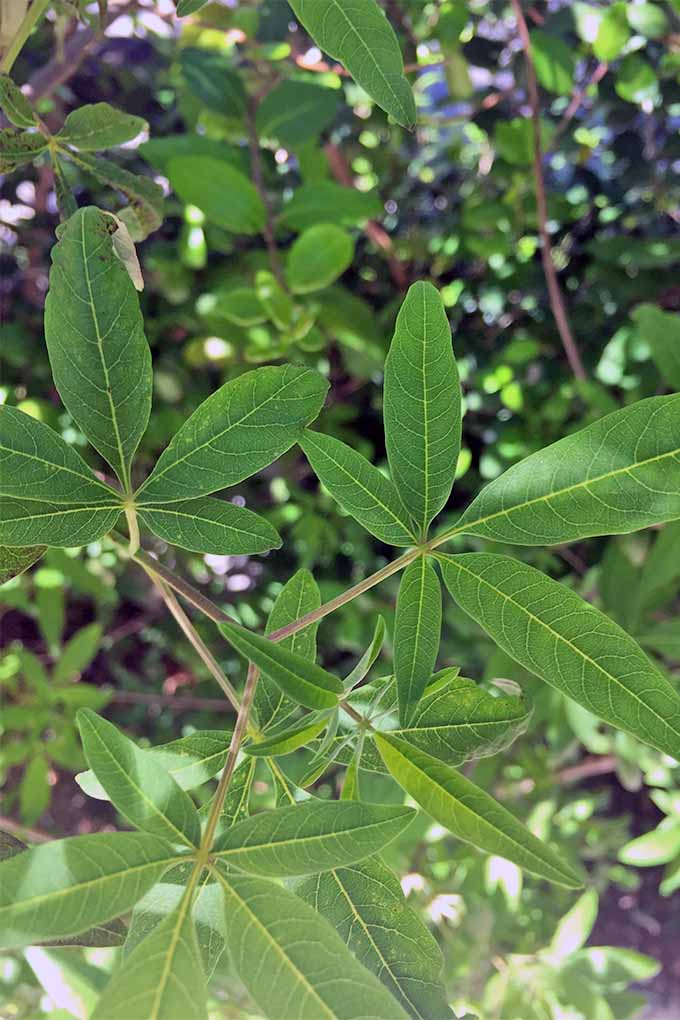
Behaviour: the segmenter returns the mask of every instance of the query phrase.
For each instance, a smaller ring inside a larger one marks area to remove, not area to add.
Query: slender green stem
[[[218,822],[235,768],[241,744],[248,730],[249,718],[253,703],[255,691],[259,677],[259,670],[253,664],[249,664],[246,682],[243,697],[230,744],[224,769],[220,778],[214,798],[201,844],[201,852],[207,857],[212,846]]]
[[[0,65],[0,71],[9,74],[21,50],[35,27],[47,10],[50,0],[33,0],[17,30]]]

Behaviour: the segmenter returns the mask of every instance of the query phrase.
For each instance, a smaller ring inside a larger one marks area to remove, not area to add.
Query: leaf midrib
[[[121,481],[126,491],[130,490],[129,468],[125,456],[121,437],[116,408],[113,400],[107,363],[104,357],[103,340],[100,331],[98,318],[94,299],[89,271],[85,232],[85,216],[81,216],[81,241],[83,260],[83,270],[88,292],[92,318],[96,336],[97,347],[103,372],[107,396],[115,437],[116,445],[120,462],[120,469],[122,474]]]
[[[680,446],[678,448],[624,467],[615,469],[598,476],[578,482],[547,494],[535,497],[505,509],[500,510],[471,522],[456,526],[448,532],[436,537],[434,541],[437,545],[457,534],[468,534],[474,529],[500,516],[509,516],[515,512],[523,510],[532,505],[542,502],[547,502],[553,499],[591,485],[596,485],[605,480],[616,477],[622,474],[630,474],[636,470],[650,464],[680,455]],[[480,499],[485,491],[480,492]]]
[[[454,795],[438,782],[432,778],[391,743],[387,741],[391,749],[399,755],[409,768],[414,770],[423,777],[447,798],[453,805],[454,809],[474,820],[476,824],[482,823],[495,833],[499,833],[515,847],[535,860],[540,861],[542,866],[551,870],[554,874],[561,875],[563,879],[569,876],[549,860],[546,860],[525,844],[519,842],[505,831],[497,829],[491,822],[465,805]],[[515,821],[521,825],[520,821],[512,816]],[[437,761],[436,763],[438,767],[443,764]],[[502,805],[497,806],[503,811]],[[547,853],[550,849],[545,847]]]
[[[394,816],[393,818],[379,820],[372,822],[353,826],[343,829],[336,829],[332,832],[287,838],[281,840],[255,844],[245,844],[241,846],[215,852],[214,857],[222,859],[230,855],[245,854],[289,846],[303,846],[341,837],[351,837],[358,831],[365,832],[372,829],[382,827],[399,820],[401,816]],[[409,817],[405,813],[404,818]]]
[[[210,869],[230,895],[236,899],[247,913],[251,920],[261,931],[270,945],[282,959],[288,968],[321,1006],[328,1020],[338,1020],[336,1012],[328,1007],[315,988],[298,968],[290,957],[273,937],[268,929],[250,907],[247,901],[243,899],[221,874],[218,869]]]
[[[284,382],[275,393],[270,394],[266,399],[253,408],[242,417],[215,435],[211,436],[209,440],[194,447],[181,457],[177,457],[159,472],[153,471],[138,490],[138,495],[142,496],[145,488],[152,482],[157,482],[172,470],[207,447],[218,441],[225,435],[242,424],[273,400],[279,398],[286,389],[303,378],[304,373],[301,373],[288,382]],[[169,502],[186,500],[186,496],[176,497],[170,495],[162,497]],[[192,419],[190,417],[185,424]],[[155,502],[152,497],[151,503]],[[195,413],[199,412],[200,408]]]
[[[546,630],[555,638],[570,648],[579,656],[599,671],[612,682],[641,705],[645,710],[650,712],[662,725],[667,727],[680,738],[680,732],[675,729],[668,720],[658,714],[651,706],[646,703],[633,691],[626,687],[620,679],[609,672],[594,659],[581,650],[576,645],[519,603],[512,597],[484,578],[455,561],[455,567],[466,572],[470,576],[479,582],[484,584],[502,598],[515,606]],[[650,672],[655,670],[650,660],[649,665]],[[446,559],[446,566],[452,566],[451,562]],[[662,675],[658,675],[663,679]]]

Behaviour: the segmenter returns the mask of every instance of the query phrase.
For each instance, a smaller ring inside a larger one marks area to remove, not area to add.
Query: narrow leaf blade
[[[133,825],[173,842],[197,846],[200,841],[200,824],[197,812],[190,798],[152,757],[149,753],[140,749],[114,726],[88,709],[78,711],[77,719],[88,764],[116,807]]]
[[[259,553],[281,547],[281,540],[275,529],[262,517],[244,507],[210,497],[180,501],[158,506],[146,505],[139,508],[138,515],[141,521],[154,533],[172,545],[198,552],[220,555],[243,555]]]
[[[411,287],[400,310],[385,367],[384,396],[385,435],[390,469],[401,498],[423,535],[434,517],[446,503],[452,488],[460,446],[461,426],[461,401],[459,380],[451,342],[451,332],[441,297],[431,284],[420,282]]]
[[[269,1020],[279,1020],[289,1016],[293,1002],[295,1020],[401,1020],[407,1020],[408,1015],[377,979],[354,959],[339,936],[324,919],[298,897],[275,883],[259,878],[217,871],[217,876],[224,886],[226,899],[227,945],[237,972],[255,1002]],[[266,974],[276,974],[276,981],[262,980]]]
[[[416,540],[409,517],[392,482],[359,453],[336,438],[307,430],[300,440],[300,444],[315,473],[334,498],[369,532],[385,543],[400,546],[411,546]]]
[[[444,1020],[451,1015],[440,977],[443,961],[439,946],[418,915],[406,902],[398,879],[379,857],[371,857],[349,867],[329,871],[303,880],[295,888],[296,894],[327,919],[359,962],[378,977],[413,1020]]]
[[[236,484],[274,461],[298,440],[305,426],[318,415],[329,385],[316,371],[290,365],[282,367],[267,366],[244,374],[224,385],[196,410],[173,438],[139,492],[140,504],[155,504],[194,498]]]
[[[124,1016],[131,1018],[144,1016],[145,1020],[184,1020],[188,1017],[207,1020],[207,987],[191,909],[191,888],[185,893],[177,907],[133,951],[123,962],[107,985],[92,1015],[92,1020],[119,1020]]]
[[[393,777],[422,808],[457,837],[489,853],[504,857],[533,874],[569,888],[579,888],[582,884],[579,876],[549,847],[534,837],[519,820],[484,791],[447,765],[390,734],[376,734],[375,741],[386,765]]]
[[[321,595],[313,575],[306,568],[301,568],[287,582],[277,596],[268,618],[265,631],[267,636],[321,606]],[[296,703],[287,697],[279,687],[264,674],[260,679],[256,688],[254,702],[260,726],[264,731],[285,719],[296,708]],[[318,622],[280,641],[281,645],[313,663],[316,657],[316,639]]]
[[[356,862],[380,850],[400,834],[413,819],[414,813],[411,809],[399,806],[370,805],[351,801],[310,801],[258,814],[231,827],[215,845],[214,852],[218,860],[253,874],[265,877],[287,877],[314,873]]]
[[[436,572],[427,558],[422,556],[407,567],[401,579],[396,608],[394,642],[394,663],[400,722],[406,725],[417,705],[433,673],[440,640],[442,610],[441,585]]]
[[[680,394],[647,398],[615,412],[521,461],[484,488],[464,513],[455,529],[497,541],[521,545],[551,545],[599,535],[621,534],[680,517]]]
[[[680,697],[639,646],[620,627],[572,591],[533,568],[508,557],[481,553],[440,556],[445,582],[452,596],[514,659],[598,717],[635,736],[680,761]]]
[[[115,470],[124,486],[129,488],[130,463],[148,423],[151,404],[151,356],[144,332],[137,292],[123,264],[114,252],[112,235],[115,231],[115,218],[93,207],[78,210],[63,226],[58,244],[52,249],[53,264],[45,310],[45,335],[55,383],[64,404],[90,441]]]
[[[400,124],[408,128],[414,127],[416,111],[412,90],[404,75],[403,61],[397,38],[382,9],[375,0],[361,0],[353,5],[348,5],[341,0],[288,0],[295,14],[321,49],[343,63],[355,80],[375,101]]]
[[[290,697],[303,706],[314,709],[334,708],[338,701],[338,696],[343,690],[341,682],[327,671],[286,648],[259,635],[249,632],[234,624],[219,624],[220,631],[239,653],[257,666]]]
[[[41,501],[33,499],[21,499],[3,496],[0,507],[0,523],[4,539],[12,546],[23,547],[34,547],[36,543],[57,547],[72,547],[81,546],[96,540],[111,531],[120,517],[121,509],[120,503],[112,501],[110,505],[94,505],[72,506]]]

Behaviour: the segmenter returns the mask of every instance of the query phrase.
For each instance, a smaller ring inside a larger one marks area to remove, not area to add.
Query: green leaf
[[[584,975],[587,981],[604,986],[608,989],[624,989],[633,982],[647,981],[656,976],[662,967],[659,961],[651,957],[627,948],[615,946],[596,946],[583,949],[573,956],[571,962],[578,970],[582,980]],[[631,1013],[619,1014],[630,1017]]]
[[[173,842],[197,846],[200,842],[200,822],[192,801],[165,770],[146,752],[141,750],[114,726],[88,709],[78,711],[77,720],[85,753],[89,766],[115,806],[132,825]]]
[[[130,464],[148,422],[151,405],[152,376],[150,351],[145,337],[137,292],[123,264],[114,252],[112,236],[116,228],[114,217],[92,206],[80,210],[63,225],[58,243],[52,250],[53,263],[45,311],[45,334],[54,380],[64,404],[92,444],[113,467],[126,488],[130,487]]]
[[[416,120],[416,108],[411,88],[404,75],[403,61],[397,38],[382,9],[375,0],[359,0],[353,5],[348,5],[342,0],[289,0],[294,13],[321,49],[344,64],[354,79],[379,106],[405,127],[412,128]]]
[[[408,566],[402,576],[397,600],[394,630],[394,665],[400,722],[406,726],[433,673],[439,646],[442,614],[441,586],[436,572],[425,556],[421,556]]]
[[[334,120],[339,106],[340,92],[304,81],[286,80],[270,91],[259,104],[256,115],[256,127],[259,137],[278,140],[283,147],[295,149],[301,144],[318,137]]]
[[[596,36],[593,42],[593,51],[598,60],[609,63],[620,55],[629,38],[630,34],[627,19],[627,10],[628,4],[624,2],[616,2],[603,11]]]
[[[167,174],[173,189],[185,203],[197,206],[205,215],[208,221],[235,233],[253,235],[262,231],[266,218],[265,207],[256,188],[247,177],[227,162],[210,156],[174,156],[169,160]]]
[[[148,123],[142,118],[120,111],[104,101],[79,107],[68,114],[61,130],[57,136],[57,140],[87,151],[93,151],[111,148],[132,140],[148,128]]]
[[[120,503],[112,501],[112,505],[72,506],[44,502],[33,499],[25,500],[4,496],[0,502],[0,522],[3,538],[13,546],[28,546],[34,548],[36,542],[55,547],[74,547],[93,542],[113,529],[121,513]]]
[[[439,946],[418,915],[406,902],[398,879],[378,857],[372,857],[350,867],[330,871],[302,880],[295,888],[295,893],[328,921],[360,963],[377,976],[413,1020],[444,1020],[451,1015],[440,978],[443,961]]]
[[[164,919],[153,932],[140,942],[116,971],[106,987],[92,1015],[92,1020],[119,1020],[124,1016],[132,1020],[137,1017],[147,1020],[207,1020],[207,988],[191,910],[191,886],[185,892],[177,908]]]
[[[560,39],[555,36],[540,30],[531,31],[531,49],[537,78],[541,85],[549,91],[561,95],[568,95],[572,92],[575,75],[576,57],[573,49]]]
[[[256,758],[246,758],[235,769],[218,823],[216,828],[214,842],[219,839],[226,830],[249,815],[250,794],[257,764]],[[209,813],[211,804],[207,803],[200,812],[206,818]]]
[[[312,226],[299,236],[292,246],[288,255],[286,274],[290,288],[295,293],[309,293],[323,288],[329,285],[342,275],[351,264],[354,254],[354,244],[352,238],[341,228],[331,223]]]
[[[661,311],[655,304],[639,304],[632,313],[632,317],[636,324],[639,337],[650,346],[653,359],[657,366],[663,381],[669,389],[680,391],[680,314]]]
[[[353,669],[344,680],[344,687],[346,691],[350,691],[363,680],[379,656],[384,642],[386,629],[383,616],[378,616],[370,644]]]
[[[40,500],[54,504],[108,506],[120,499],[120,495],[97,480],[90,469],[75,450],[47,425],[15,408],[3,405],[0,409],[0,455],[2,466],[0,478],[0,491],[3,495],[29,500]]]
[[[21,818],[29,825],[36,823],[49,804],[51,796],[50,786],[48,780],[48,763],[44,754],[36,753],[30,758],[22,777],[19,789],[19,806]]]
[[[55,684],[67,683],[86,668],[95,656],[102,637],[102,626],[97,623],[92,623],[80,629],[69,641],[63,649],[54,668],[52,678]]]
[[[480,688],[469,678],[455,677],[442,686],[437,686],[431,691],[427,690],[416,707],[407,726],[394,731],[396,735],[435,757],[451,765],[459,765],[470,759],[495,754],[507,748],[526,728],[532,712],[522,697],[504,695],[495,696]]]
[[[551,961],[555,961],[558,965],[572,958],[573,954],[583,947],[589,938],[598,915],[599,898],[596,889],[588,889],[559,921],[554,935],[547,950]]]
[[[97,180],[122,193],[128,200],[129,206],[118,212],[118,217],[124,221],[134,241],[141,241],[161,226],[163,219],[163,189],[148,177],[129,172],[115,163],[101,156],[94,156],[84,152],[68,149],[67,156],[74,162]]]
[[[153,532],[171,545],[198,552],[222,555],[242,555],[258,553],[281,547],[281,540],[275,529],[263,518],[249,510],[226,501],[207,497],[156,506],[146,505],[139,507],[139,519]]]
[[[247,149],[227,143],[222,139],[187,132],[180,134],[171,134],[153,138],[139,146],[139,152],[145,159],[166,176],[169,162],[174,156],[209,156],[228,163],[241,172],[247,174],[249,169],[249,162]]]
[[[190,790],[205,783],[223,767],[231,740],[231,731],[211,730],[197,732],[162,745],[151,748],[145,752],[164,769],[182,790]],[[109,800],[108,795],[90,769],[75,776],[80,788],[88,795],[97,799]]]
[[[537,839],[516,817],[468,779],[440,761],[389,733],[375,735],[375,742],[392,776],[423,809],[458,838],[488,853],[504,857],[530,873],[569,888],[579,888],[582,884],[579,876],[549,847]]]
[[[668,819],[661,823],[656,829],[630,841],[621,848],[618,854],[618,858],[622,863],[639,867],[652,867],[672,862],[680,853],[680,823],[675,819]]]
[[[441,297],[431,284],[420,282],[411,286],[400,310],[385,367],[384,390],[384,412],[386,444],[391,473],[402,500],[422,533],[426,533],[430,522],[446,503],[452,488],[460,446],[461,424],[461,400],[459,380],[451,342],[451,333]]]
[[[4,861],[28,849],[28,846],[10,833],[0,829],[0,862]]]
[[[359,453],[336,438],[317,432],[306,431],[299,442],[315,473],[337,502],[372,534],[385,543],[400,546],[411,546],[416,540],[408,514],[392,482]]]
[[[9,121],[18,128],[31,128],[37,126],[37,121],[30,103],[19,87],[13,81],[9,75],[2,73],[0,77],[0,106]]]
[[[657,101],[659,96],[659,80],[655,69],[635,52],[625,57],[616,76],[615,89],[618,95],[626,101],[640,106]]]
[[[320,719],[311,720],[309,716],[297,723],[290,726],[286,725],[277,730],[270,730],[267,739],[247,745],[244,749],[244,753],[254,757],[280,756],[288,754],[307,744],[316,738],[328,726],[329,718],[325,715]]]
[[[338,701],[338,695],[343,692],[343,686],[337,678],[322,668],[289,649],[231,623],[221,623],[219,630],[239,653],[259,668],[291,698],[301,705],[313,709],[334,708]]]
[[[246,110],[246,95],[243,80],[233,67],[229,58],[218,50],[194,47],[184,47],[180,53],[180,63],[184,77],[191,92],[201,100],[206,107],[225,116],[241,118]]]
[[[409,808],[352,802],[311,800],[261,813],[233,825],[212,848],[218,861],[262,877],[289,877],[314,873],[356,862],[380,850],[398,836],[415,817],[415,812]]]
[[[57,840],[35,847],[0,864],[0,946],[11,948],[75,934],[125,913],[160,877],[166,868],[177,860],[176,854],[166,842],[144,833],[107,833]]]
[[[225,384],[200,405],[171,440],[139,492],[140,504],[155,504],[197,497],[236,484],[270,464],[298,440],[304,428],[318,415],[329,385],[316,371],[290,365],[281,367],[267,366],[241,375]]]
[[[483,489],[462,515],[455,529],[497,541],[523,545],[552,545],[593,536],[625,533],[680,517],[680,394],[645,399],[611,414],[519,462]]]
[[[445,582],[455,601],[516,661],[597,716],[680,761],[680,697],[639,646],[620,627],[572,591],[532,567],[505,556],[472,553],[440,558]]]
[[[669,30],[669,24],[668,19],[662,7],[656,3],[642,3],[638,4],[626,4],[626,12],[628,21],[632,29],[649,39],[661,39]]]
[[[265,632],[266,636],[321,606],[320,592],[312,574],[303,567],[291,577],[278,594],[268,617]],[[296,702],[290,700],[275,683],[264,674],[260,679],[255,691],[254,702],[260,727],[265,730],[286,718],[296,707]],[[289,649],[304,659],[314,662],[316,657],[316,640],[318,622],[280,641],[282,646]]]
[[[179,0],[176,4],[176,9],[178,17],[184,17],[196,12],[206,5],[209,0]]]
[[[330,181],[323,181],[303,185],[295,189],[291,199],[284,205],[279,222],[290,229],[302,231],[318,224],[326,224],[331,222],[346,226],[357,226],[374,217],[381,215],[383,208],[378,196],[372,192],[361,192],[353,188],[343,187]]]
[[[47,148],[47,142],[41,134],[25,131],[17,132],[12,129],[0,129],[0,173],[10,173],[25,163],[33,161],[37,156]]]
[[[0,586],[25,571],[44,555],[47,547],[42,545],[40,546],[18,547],[0,546]]]
[[[408,1015],[377,979],[356,961],[332,927],[301,899],[279,885],[263,879],[217,871],[217,876],[226,891],[227,946],[238,975],[259,1008],[269,1020],[364,1020],[407,1020]],[[265,975],[276,975],[276,980],[263,979]]]
[[[130,922],[128,935],[122,955],[125,960],[170,914],[178,909],[193,870],[193,862],[188,862],[172,869],[163,876],[163,880],[155,885],[135,906]],[[205,871],[197,881],[196,892],[191,909],[204,970],[207,978],[211,977],[224,952],[226,931],[225,924],[224,893],[222,886],[214,880],[210,872]]]
[[[222,317],[235,324],[246,327],[259,324],[266,321],[267,315],[255,290],[243,287],[235,289],[217,296],[216,304],[211,309],[211,314]]]
[[[112,920],[98,924],[77,935],[52,940],[44,941],[43,945],[59,947],[80,947],[109,948],[121,946],[125,943],[128,932],[127,926],[119,919]]]

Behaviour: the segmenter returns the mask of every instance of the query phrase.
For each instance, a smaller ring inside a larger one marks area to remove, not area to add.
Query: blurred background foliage
[[[464,392],[463,444],[450,518],[488,481],[527,454],[626,403],[680,386],[680,183],[680,6],[679,2],[539,2],[525,6],[539,83],[549,238],[586,378],[575,378],[562,351],[541,266],[525,62],[511,5],[497,0],[384,0],[383,6],[398,33],[420,114],[413,134],[396,125],[296,26],[286,0],[225,0],[180,21],[170,0],[108,3],[102,35],[96,10],[59,0],[13,68],[52,131],[83,103],[106,101],[147,121],[149,131],[107,155],[118,167],[161,183],[166,195],[163,224],[137,246],[145,283],[141,299],[155,370],[154,414],[139,457],[148,469],[188,413],[224,381],[257,364],[287,360],[311,364],[329,376],[332,391],[319,425],[383,464],[380,374],[396,311],[408,283],[428,277],[441,289],[449,314]],[[449,601],[439,667],[454,665],[481,682],[515,680],[535,702],[533,726],[509,751],[474,765],[474,780],[492,790],[540,836],[563,843],[588,864],[594,888],[580,898],[527,877],[503,859],[484,857],[425,820],[389,849],[389,859],[442,945],[452,1003],[490,1020],[665,1020],[680,1010],[680,768],[672,760],[607,727],[514,664]],[[231,724],[230,710],[144,577],[107,546],[50,551],[34,570],[0,589],[3,825],[30,839],[104,829],[118,824],[109,803],[87,799],[73,777],[84,765],[73,722],[78,706],[94,706],[138,739],[154,744]],[[252,627],[262,627],[277,591],[299,566],[313,570],[325,601],[388,561],[389,552],[340,511],[294,451],[229,496],[267,516],[284,537],[283,550],[260,558],[198,556],[143,537],[145,546]],[[1,399],[45,421],[79,449],[85,440],[58,403],[43,342],[42,311],[58,209],[51,164],[42,158],[0,179],[0,296],[3,326]],[[670,675],[680,678],[680,523],[638,535],[514,553],[564,581],[627,628]],[[113,951],[36,950],[0,958],[0,1017],[86,1017]],[[327,668],[346,672],[369,642],[377,611],[391,624],[397,583],[393,578],[323,621],[320,651]],[[120,192],[78,161],[62,165],[66,184],[78,201],[118,211],[125,202]],[[242,666],[206,620],[194,623],[237,685]],[[379,774],[366,771],[361,788],[376,802],[396,794]],[[218,970],[213,1016],[226,1017],[219,991],[234,979]],[[273,801],[264,769],[254,788],[263,806]],[[327,774],[317,792],[331,795],[344,772]],[[305,769],[302,752],[283,760],[293,777]],[[389,644],[373,670],[389,673]]]

